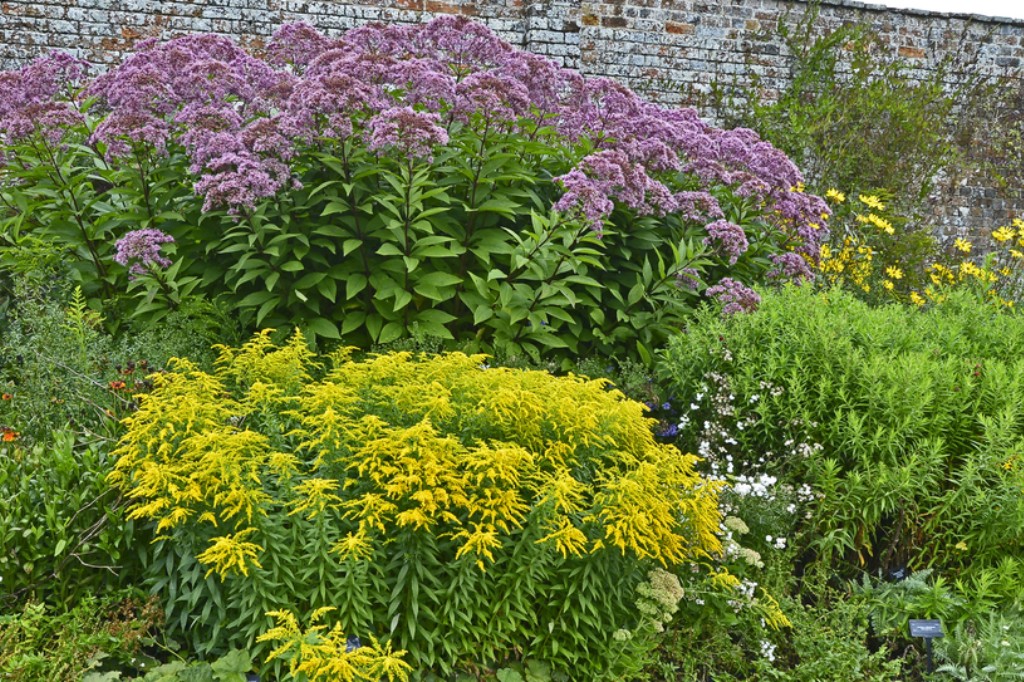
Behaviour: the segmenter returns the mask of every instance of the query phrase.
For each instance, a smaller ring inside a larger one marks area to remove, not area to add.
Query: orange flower
[[[2,393],[4,394],[0,395],[0,400],[6,401],[10,401],[13,397],[12,394],[8,393]]]
[[[11,429],[4,427],[0,436],[0,441],[5,442],[12,442],[18,439],[19,433]]]
[[[117,380],[109,382],[109,386],[111,390],[126,390],[126,383],[120,380]]]

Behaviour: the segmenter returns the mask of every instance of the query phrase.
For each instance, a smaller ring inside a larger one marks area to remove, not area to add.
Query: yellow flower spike
[[[290,503],[292,508],[288,515],[293,515],[308,512],[307,518],[311,520],[324,513],[327,508],[340,505],[344,500],[333,492],[339,489],[338,481],[324,478],[310,478],[297,485],[292,489],[297,497]]]
[[[341,540],[337,542],[331,547],[330,551],[344,560],[357,560],[366,559],[372,556],[372,543],[367,533],[363,529],[348,534]]]
[[[569,517],[561,517],[555,529],[547,535],[536,541],[538,544],[553,543],[564,559],[570,556],[581,556],[586,553],[587,539],[585,534],[573,525]]]
[[[223,581],[229,574],[237,572],[247,576],[251,567],[262,568],[257,558],[264,548],[256,544],[244,541],[245,538],[256,532],[256,528],[249,528],[232,535],[227,535],[213,538],[208,549],[196,557],[200,563],[211,566],[206,575],[207,577],[216,572]]]

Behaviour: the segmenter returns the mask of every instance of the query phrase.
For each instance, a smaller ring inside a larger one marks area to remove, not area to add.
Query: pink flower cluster
[[[160,268],[166,268],[171,265],[171,261],[161,254],[161,244],[174,242],[174,238],[158,229],[147,228],[126,233],[116,244],[115,262],[127,267],[133,276],[138,276],[147,273],[154,265]]]
[[[205,198],[204,211],[220,206],[248,207],[280,190],[292,175],[287,163],[295,148],[274,122],[275,113],[291,90],[293,77],[251,56],[227,38],[213,35],[195,35],[160,43],[154,40],[145,41],[123,64],[96,79],[89,90],[110,111],[94,133],[94,140],[105,145],[108,159],[134,157],[136,161],[150,153],[163,154],[174,140],[180,142],[190,154],[191,171],[201,175],[195,190]]]

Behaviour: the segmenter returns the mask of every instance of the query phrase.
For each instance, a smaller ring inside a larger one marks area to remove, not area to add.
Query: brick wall
[[[231,35],[257,50],[282,22],[304,20],[331,34],[368,22],[421,22],[439,14],[463,14],[481,20],[513,44],[550,57],[585,74],[614,77],[657,101],[673,104],[707,88],[715,79],[758,75],[769,90],[786,84],[791,58],[775,30],[779,19],[795,25],[809,8],[802,0],[359,0],[350,3],[336,0],[8,0],[0,2],[0,68],[12,68],[51,48],[67,50],[100,65],[114,62],[140,38],[156,35],[167,37],[192,32],[217,32]],[[890,54],[902,56],[925,72],[945,58],[968,52],[977,56],[970,68],[1024,82],[1024,20],[996,19],[971,15],[952,15],[911,10],[894,11],[847,0],[823,0],[815,27],[824,33],[847,22],[867,23],[882,37]],[[935,222],[943,235],[980,232],[1024,214],[1023,188],[999,189],[975,185],[969,178],[956,178],[935,201]]]

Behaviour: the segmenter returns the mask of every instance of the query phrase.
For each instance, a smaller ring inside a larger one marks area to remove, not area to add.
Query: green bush
[[[526,659],[560,677],[603,679],[625,674],[642,664],[658,627],[635,602],[667,591],[644,583],[679,584],[675,576],[649,573],[659,564],[676,566],[699,560],[710,564],[719,547],[716,486],[693,473],[694,458],[656,442],[642,408],[600,382],[538,372],[485,367],[485,356],[387,354],[356,362],[341,350],[324,369],[299,334],[278,348],[264,332],[239,349],[222,347],[215,373],[206,373],[184,360],[154,379],[156,386],[127,421],[114,480],[132,501],[131,517],[152,519],[159,537],[150,565],[150,584],[166,602],[170,632],[203,654],[242,645],[261,658],[267,647],[255,642],[270,626],[268,612],[291,611],[304,621],[320,608],[334,607],[329,617],[347,634],[381,637],[408,652],[407,660],[418,672],[487,671]],[[672,610],[667,603],[656,608],[659,621]]]
[[[68,429],[94,440],[116,437],[117,421],[137,405],[137,395],[149,389],[148,375],[164,366],[170,357],[184,353],[200,362],[212,362],[211,343],[234,340],[234,324],[221,310],[197,300],[164,318],[160,323],[152,326],[135,323],[124,326],[115,337],[105,330],[102,316],[88,308],[79,288],[69,292],[58,279],[44,289],[20,287],[1,323],[5,331],[0,338],[0,424],[17,432],[22,443],[46,442],[54,431]]]
[[[137,533],[134,523],[125,519],[125,511],[116,493],[109,488],[105,479],[114,466],[104,447],[79,443],[73,434],[63,430],[46,441],[25,448],[16,442],[0,443],[0,584],[4,588],[0,600],[0,608],[7,608],[31,600],[70,609],[87,595],[100,594],[113,587],[134,585],[141,577],[140,554],[145,556],[148,533]]]
[[[984,579],[1003,604],[1021,599],[1020,564],[1024,542],[1024,471],[1019,453],[1024,440],[1024,361],[1018,355],[1024,336],[1024,320],[980,304],[970,295],[953,295],[943,304],[922,311],[895,305],[872,309],[841,291],[817,293],[810,288],[790,288],[779,294],[767,294],[758,313],[722,319],[709,309],[668,346],[661,365],[681,402],[696,407],[681,426],[681,446],[702,453],[721,474],[756,476],[766,471],[779,478],[779,484],[806,491],[810,500],[797,529],[805,561],[818,561],[845,577],[857,577],[863,568],[886,575],[901,568],[933,568],[948,581],[962,580],[968,593]]]
[[[58,680],[80,680],[92,670],[96,670],[111,663],[131,667],[144,641],[160,620],[159,609],[131,595],[111,594],[101,599],[86,595],[69,610],[49,608],[39,603],[29,603],[16,613],[0,616],[0,679],[16,682],[52,682]]]

